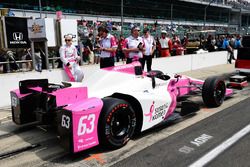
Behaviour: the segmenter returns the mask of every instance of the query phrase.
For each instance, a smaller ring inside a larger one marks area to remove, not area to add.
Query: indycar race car
[[[144,131],[157,125],[169,119],[173,114],[181,98],[193,92],[201,92],[203,100],[206,106],[211,107],[219,107],[223,102],[225,97],[229,96],[233,93],[232,89],[227,89],[223,80],[219,77],[209,77],[204,81],[185,76],[177,75],[167,75],[160,71],[152,71],[148,73],[143,72],[139,62],[135,62],[130,64],[106,68],[99,70],[83,83],[65,83],[61,85],[57,84],[50,84],[47,79],[25,80],[19,82],[19,89],[11,91],[12,120],[19,125],[27,124],[33,122],[37,122],[41,124],[46,124],[53,125],[57,128],[60,141],[65,149],[72,153],[76,153],[91,148],[100,144],[104,146],[115,148],[119,148],[125,145],[135,133]],[[189,108],[185,107],[180,112],[180,116],[190,113]]]

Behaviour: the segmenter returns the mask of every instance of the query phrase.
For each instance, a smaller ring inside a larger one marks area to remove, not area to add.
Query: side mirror
[[[156,86],[155,76],[153,75],[151,76],[152,82],[152,88],[154,89]]]
[[[177,83],[182,76],[178,74],[175,74],[174,76],[176,79],[176,81]]]
[[[142,75],[143,73],[142,67],[140,66],[136,66],[134,67],[135,73],[135,75]]]

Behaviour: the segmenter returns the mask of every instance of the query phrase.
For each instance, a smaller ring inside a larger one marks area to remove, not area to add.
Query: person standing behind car
[[[234,44],[234,48],[237,49],[242,47],[241,40],[240,34],[239,36],[238,34]]]
[[[116,53],[117,47],[117,45],[115,37],[113,35],[109,34],[109,31],[106,26],[100,26],[98,29],[99,36],[103,39],[100,40],[100,48],[97,50],[101,51],[100,58],[100,68],[103,68],[110,67],[114,66],[114,57]]]
[[[143,55],[142,64],[142,68],[144,71],[145,62],[147,65],[147,72],[151,71],[152,61],[153,55],[156,48],[156,43],[153,36],[151,36],[148,28],[145,28],[143,31],[144,36],[142,37],[145,45],[145,51]]]
[[[88,55],[87,56],[87,57],[89,61],[88,63],[90,64],[94,64],[94,58],[93,47],[94,49],[93,44],[93,35],[91,32],[88,36],[88,39],[86,41],[85,46],[87,50]]]
[[[145,50],[145,45],[143,39],[139,35],[140,28],[136,26],[134,26],[131,30],[131,36],[125,39],[125,43],[123,47],[123,52],[128,56],[127,59],[126,64],[132,63],[134,61],[138,61],[138,59],[140,63],[143,64],[143,53]]]
[[[95,39],[94,46],[94,62],[95,64],[99,64],[100,60],[100,56],[101,52],[99,49],[101,47],[100,44],[100,37],[97,35]]]
[[[161,33],[161,38],[159,39],[160,47],[161,57],[167,57],[172,55],[170,54],[172,50],[172,42],[170,38],[168,36],[167,32],[164,30],[162,30]]]
[[[228,61],[231,65],[232,63],[232,59],[235,60],[234,55],[233,48],[230,46],[229,41],[229,36],[225,37],[227,38],[224,38],[222,46],[222,48],[227,50],[228,52],[229,58],[228,56]]]
[[[72,44],[72,36],[68,35],[66,37],[65,35],[65,40],[66,44],[60,47],[59,51],[60,55],[60,58],[63,63],[63,66],[65,71],[69,78],[71,82],[81,82],[84,77],[84,75],[79,65],[78,64],[79,59],[80,61],[80,56],[78,56],[76,47]]]

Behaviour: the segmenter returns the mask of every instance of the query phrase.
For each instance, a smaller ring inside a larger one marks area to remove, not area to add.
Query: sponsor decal
[[[27,41],[24,41],[23,38],[23,33],[19,32],[14,32],[12,36],[13,36],[13,40],[10,40],[9,43],[12,44],[27,44]]]
[[[162,118],[163,120],[165,116],[167,111],[168,105],[169,107],[168,103],[167,103],[155,108],[155,102],[153,101],[151,106],[150,109],[149,113],[145,114],[144,115],[148,117],[149,117],[149,122]]]
[[[38,24],[34,23],[31,28],[31,31],[34,33],[41,33],[42,31],[43,26],[42,26]]]
[[[165,119],[164,118],[167,111],[166,109],[167,109],[169,105],[167,104],[168,103],[164,104],[156,108],[155,109],[155,113],[152,119],[153,122],[155,120],[159,118]]]
[[[14,32],[13,35],[13,40],[18,41],[24,40],[23,39],[23,33],[19,32]]]
[[[92,141],[94,142],[83,144],[79,144],[77,147],[78,150],[80,150],[92,147],[93,146],[97,145],[97,142],[96,141]]]
[[[25,48],[30,47],[29,44],[28,32],[27,25],[27,18],[9,17],[5,17],[5,21],[6,27],[5,25],[7,40],[7,47],[10,48]],[[16,26],[17,25],[19,26]]]
[[[155,108],[154,105],[155,102],[153,101],[151,106],[150,109],[149,113],[143,115],[148,116],[149,116],[149,122],[153,121],[152,120],[154,109]]]

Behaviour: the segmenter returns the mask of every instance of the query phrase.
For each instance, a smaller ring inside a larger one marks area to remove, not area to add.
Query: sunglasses
[[[71,41],[73,40],[67,39],[65,39],[66,43],[67,41]]]

